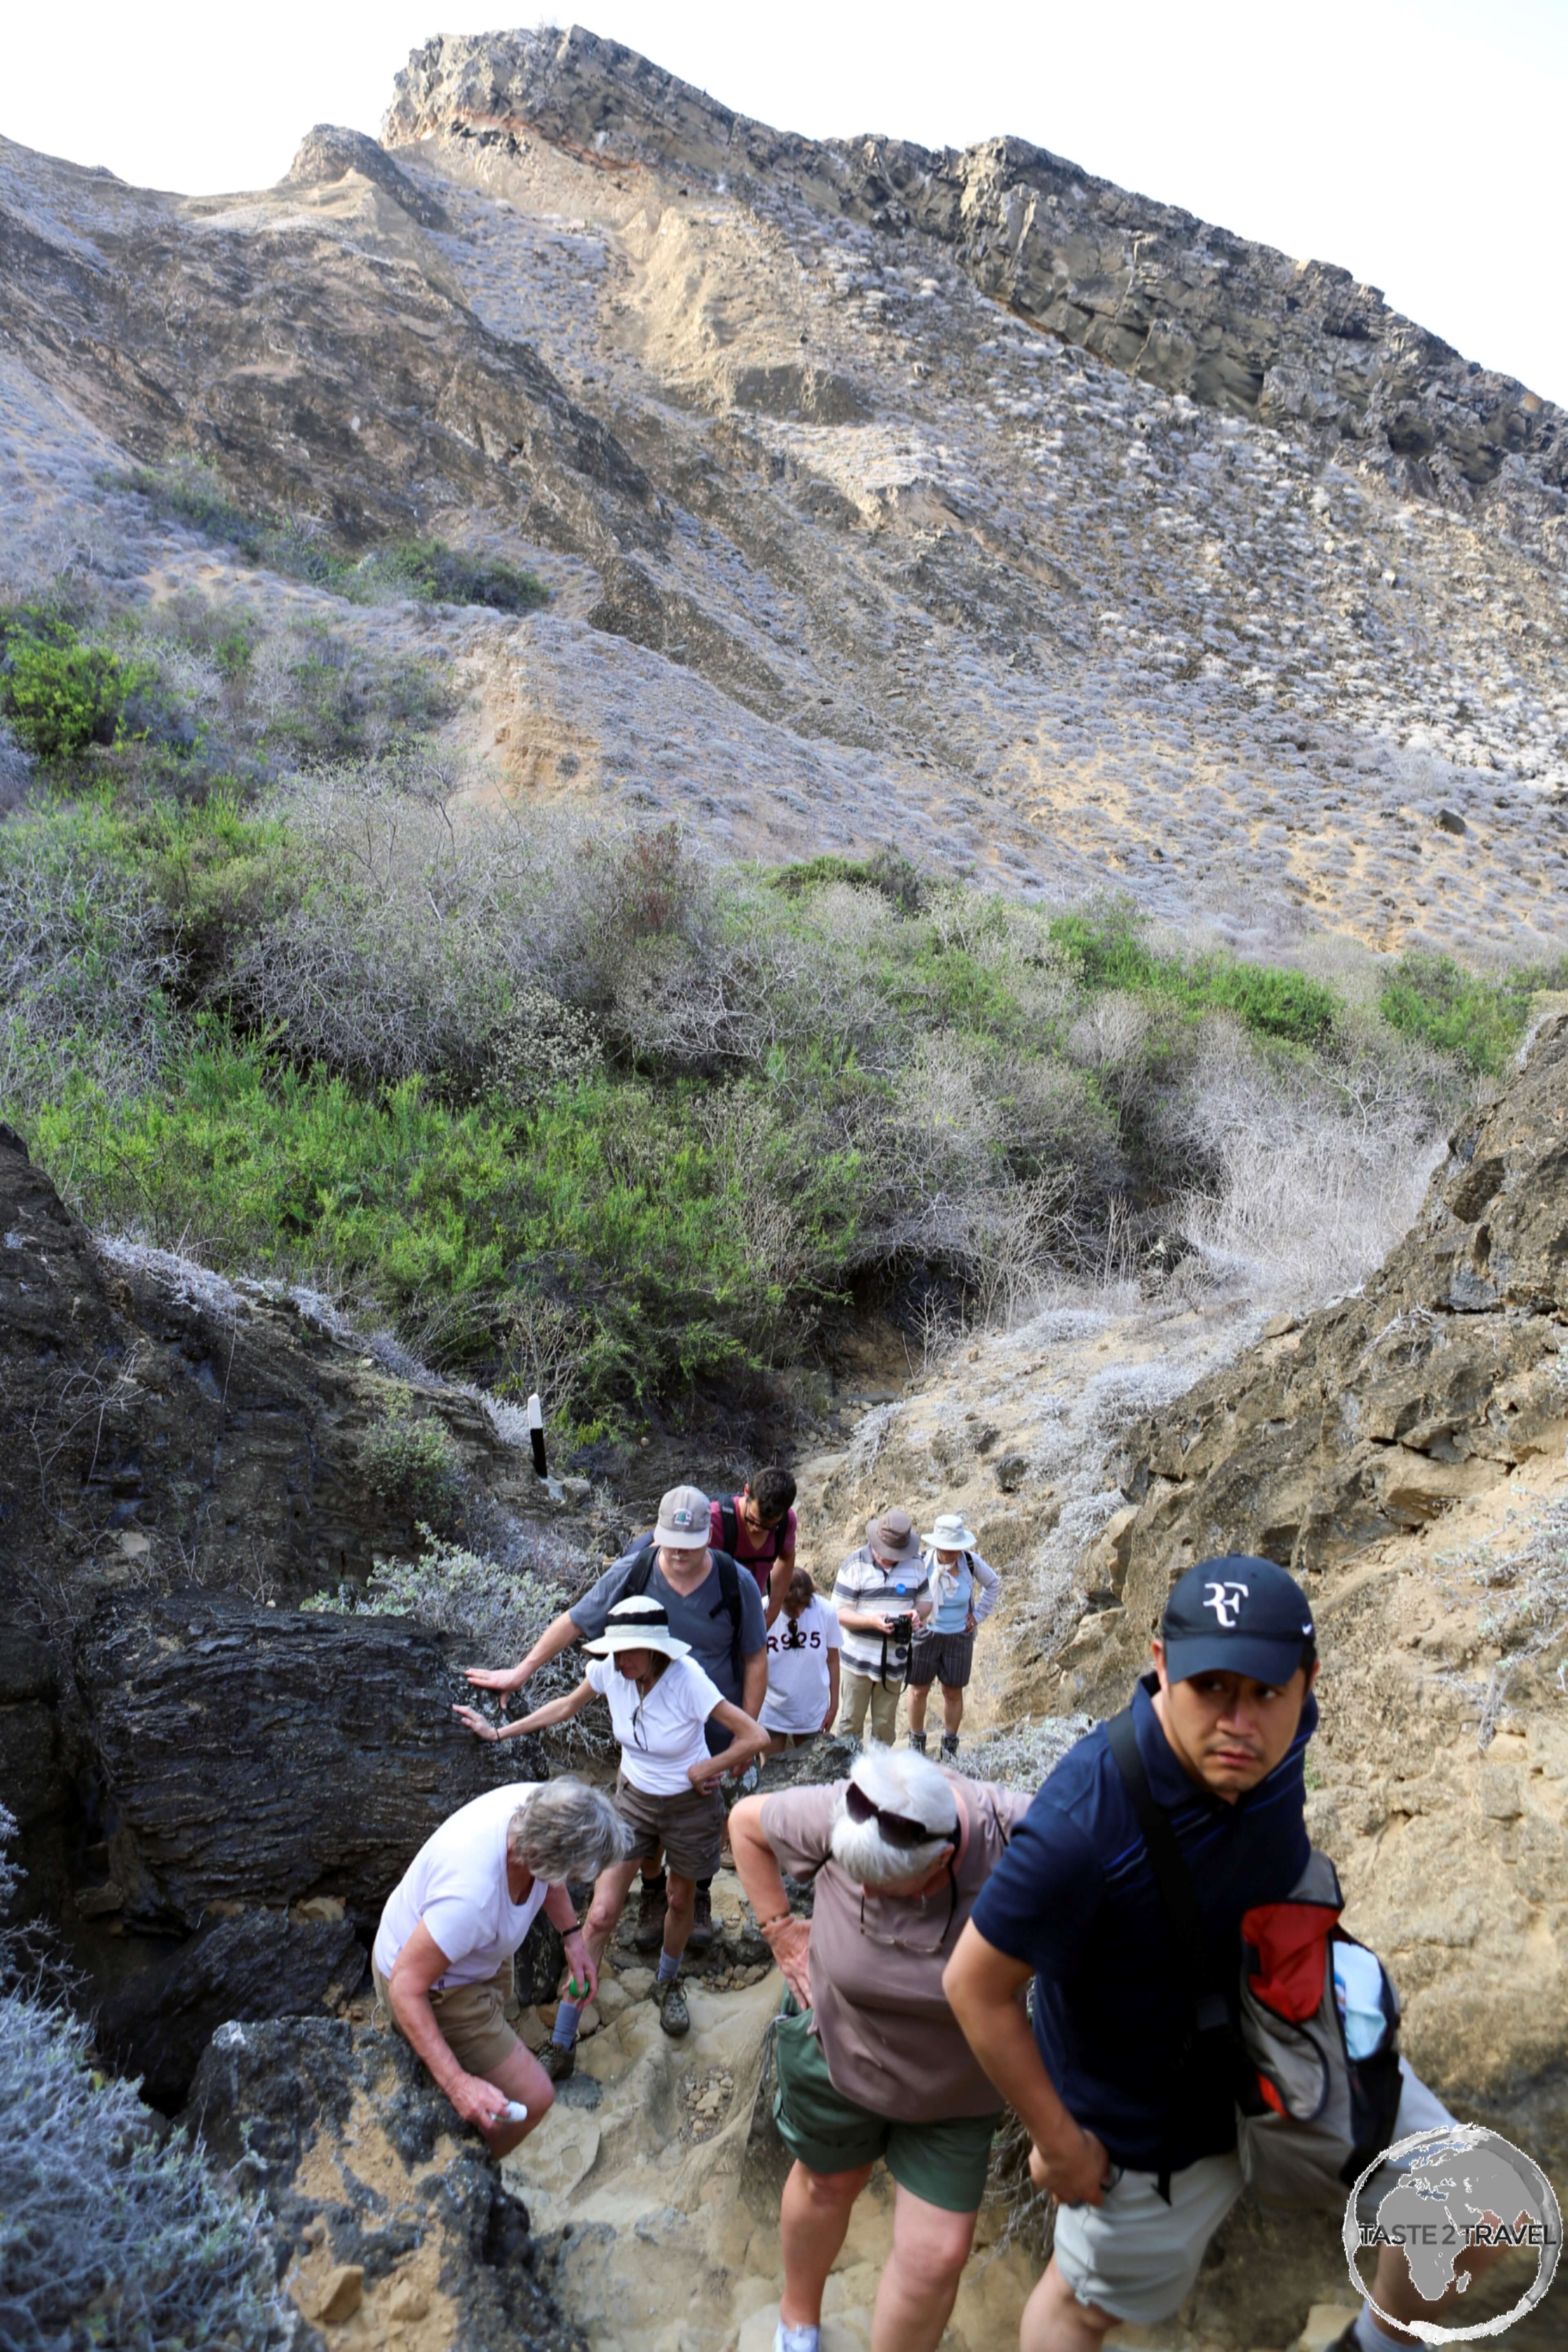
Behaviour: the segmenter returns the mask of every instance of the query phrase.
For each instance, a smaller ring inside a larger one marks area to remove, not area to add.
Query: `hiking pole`
[[[527,1418],[534,1468],[539,1478],[542,1480],[547,1477],[547,1462],[542,1404],[539,1392],[530,1393],[527,1403]]]

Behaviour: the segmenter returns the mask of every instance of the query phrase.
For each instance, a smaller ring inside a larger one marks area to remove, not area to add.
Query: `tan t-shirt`
[[[949,1774],[968,1822],[969,1836],[954,1869],[959,1897],[950,1923],[952,1895],[946,1877],[932,1895],[914,1901],[863,1891],[831,1858],[831,1834],[844,1782],[781,1792],[764,1801],[760,1824],[781,1865],[794,1879],[816,1882],[809,1958],[814,2024],[834,2086],[844,2095],[888,2120],[914,2123],[994,2114],[1005,2103],[973,2056],[943,1996],[941,1977],[974,1902],[1031,1801],[1027,1794]]]

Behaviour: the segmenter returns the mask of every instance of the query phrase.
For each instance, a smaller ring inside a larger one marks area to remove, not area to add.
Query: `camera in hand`
[[[905,1612],[893,1616],[889,1622],[889,1643],[900,1647],[908,1646],[912,1637],[915,1622],[914,1612]]]

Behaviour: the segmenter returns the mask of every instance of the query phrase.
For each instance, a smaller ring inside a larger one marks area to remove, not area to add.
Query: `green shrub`
[[[580,1387],[589,1407],[681,1390],[693,1380],[755,1369],[794,1288],[803,1314],[852,1253],[858,1196],[856,1156],[796,1133],[764,1131],[761,1171],[704,1133],[700,1087],[667,1088],[601,1074],[525,1106],[442,1107],[416,1079],[362,1098],[339,1079],[269,1066],[258,1045],[240,1045],[209,1023],[156,1092],[126,1105],[85,1084],[36,1110],[30,1130],[37,1151],[98,1223],[137,1227],[229,1266],[324,1274],[408,1323],[441,1307],[447,1360],[489,1369],[499,1309],[512,1294],[539,1292],[570,1305],[584,1319]],[[773,1271],[758,1242],[795,1237],[784,1267]]]
[[[101,647],[81,645],[62,623],[50,636],[24,635],[11,641],[1,687],[5,710],[23,746],[43,760],[68,758],[93,742],[108,745],[114,740],[127,697],[140,678],[118,656]]]
[[[446,1423],[434,1415],[416,1416],[405,1403],[402,1410],[390,1412],[361,1436],[358,1449],[360,1466],[372,1491],[384,1505],[427,1524],[440,1535],[450,1531],[461,1515],[463,1489],[460,1458]]]
[[[1187,961],[1156,953],[1143,942],[1140,919],[1131,909],[1115,908],[1097,913],[1064,915],[1051,921],[1050,934],[1090,989],[1114,989],[1166,1000],[1188,1016],[1223,1010],[1234,1013],[1254,1033],[1300,1045],[1321,1045],[1332,1034],[1340,1005],[1331,989],[1298,971],[1211,955]]]
[[[513,613],[526,613],[549,603],[549,591],[534,574],[497,557],[454,550],[442,541],[418,538],[387,540],[357,560],[340,550],[311,520],[288,519],[240,505],[216,474],[198,461],[187,460],[165,471],[138,467],[110,479],[115,487],[133,490],[161,510],[177,515],[208,536],[231,545],[252,564],[290,575],[361,603],[397,597],[481,605]],[[231,645],[230,656],[243,669],[248,656]]]
[[[1464,971],[1450,955],[1414,950],[1401,958],[1382,982],[1381,1008],[1384,1019],[1398,1032],[1458,1058],[1479,1074],[1500,1076],[1521,1044],[1529,1023],[1534,995],[1541,989],[1568,985],[1568,961],[1555,967],[1530,967],[1493,979]]]

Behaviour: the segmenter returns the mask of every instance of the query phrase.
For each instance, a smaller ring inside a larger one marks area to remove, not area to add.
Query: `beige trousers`
[[[872,1738],[890,1746],[896,1740],[898,1710],[903,1689],[902,1681],[882,1682],[880,1678],[843,1668],[841,1672],[842,1697],[837,1729],[841,1736],[863,1737],[862,1728],[869,1710]]]

